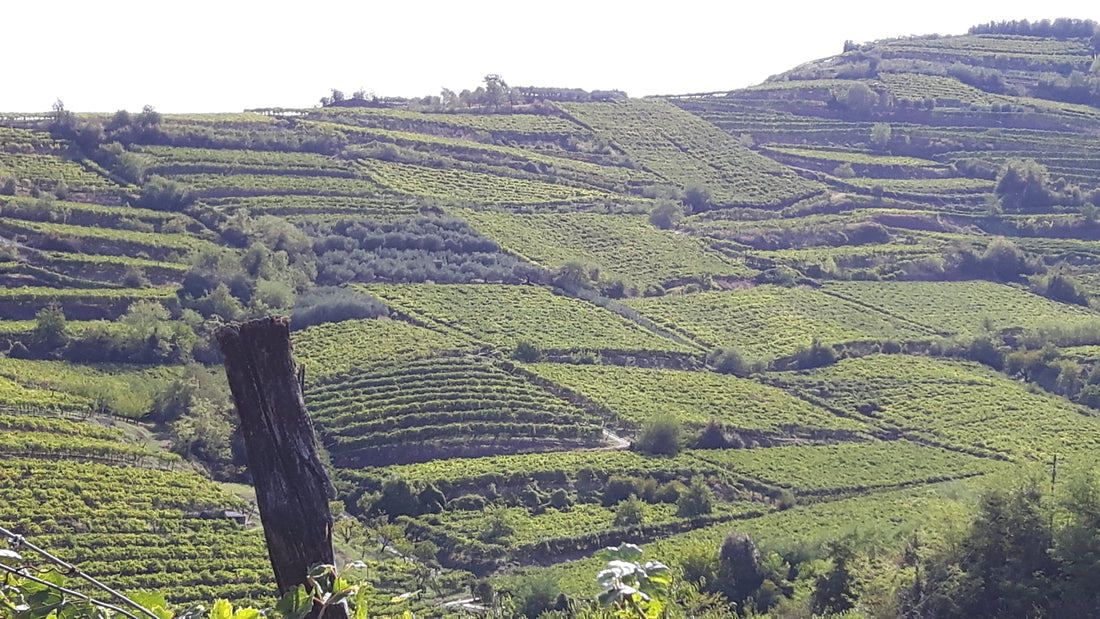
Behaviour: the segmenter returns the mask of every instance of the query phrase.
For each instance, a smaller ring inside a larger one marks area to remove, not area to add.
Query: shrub
[[[681,482],[674,480],[659,487],[654,496],[655,500],[660,503],[673,504],[677,503],[682,495],[688,489]]]
[[[538,347],[528,340],[521,340],[516,346],[512,353],[511,357],[516,360],[528,363],[532,363],[536,362],[541,358],[542,354]]]
[[[180,211],[190,204],[192,197],[187,187],[181,183],[159,176],[153,175],[142,189],[138,202],[138,206],[165,211]]]
[[[637,439],[635,445],[638,450],[649,455],[676,455],[680,449],[680,438],[682,430],[682,424],[677,420],[670,417],[666,417],[647,421]]]
[[[468,494],[451,500],[447,504],[448,509],[464,511],[483,511],[487,505],[486,497],[476,494]]]
[[[818,339],[814,338],[809,348],[805,348],[799,351],[795,356],[795,365],[800,369],[808,369],[827,366],[837,362],[837,355],[834,349],[830,346],[821,343]]]
[[[388,316],[389,310],[385,304],[373,297],[348,288],[327,286],[320,286],[299,295],[291,312],[291,326],[294,331],[318,324],[356,319],[378,318]]]
[[[636,496],[632,496],[626,500],[619,503],[615,511],[614,526],[630,526],[640,524],[643,520],[645,513],[646,504]]]
[[[604,489],[602,499],[602,504],[608,507],[619,503],[637,494],[637,480],[633,478],[620,476],[616,476],[609,479]]]
[[[724,433],[722,426],[715,420],[711,419],[696,440],[694,446],[699,449],[724,449],[729,447],[729,442]]]
[[[714,366],[716,371],[723,374],[730,374],[743,377],[748,375],[751,371],[750,367],[737,349],[729,348],[724,348],[713,351],[708,354],[707,363]]]
[[[653,225],[658,228],[667,230],[675,227],[683,215],[682,209],[672,201],[663,201],[651,210],[649,217],[649,222]]]
[[[26,346],[20,341],[15,341],[12,345],[8,352],[8,357],[16,359],[26,359],[30,358],[30,353]]]
[[[706,484],[702,477],[694,476],[689,485],[679,498],[677,502],[677,514],[682,517],[692,518],[710,513],[713,509],[715,500],[712,490]]]

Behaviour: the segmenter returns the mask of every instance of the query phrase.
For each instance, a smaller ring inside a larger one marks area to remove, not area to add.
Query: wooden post
[[[311,565],[334,563],[331,534],[333,522],[328,502],[331,483],[318,457],[312,424],[304,404],[301,385],[291,355],[288,318],[265,318],[222,327],[215,335],[224,358],[225,370],[238,413],[270,559],[280,595],[304,583]],[[325,616],[338,619],[337,608],[326,609]]]

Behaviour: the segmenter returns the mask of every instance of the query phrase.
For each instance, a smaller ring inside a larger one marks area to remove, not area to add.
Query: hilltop
[[[782,613],[841,611],[845,603],[950,616],[931,596],[940,567],[984,578],[984,590],[960,581],[945,596],[962,616],[1042,607],[1053,614],[1097,607],[1072,584],[1031,598],[1008,585],[1026,576],[1034,592],[1077,581],[1068,559],[1096,540],[1089,503],[1100,492],[1091,476],[1100,422],[1100,33],[1090,20],[975,25],[969,34],[837,44],[842,54],[803,64],[746,90],[633,99],[620,92],[510,86],[496,75],[474,90],[412,100],[333,92],[318,107],[201,115],[73,113],[59,102],[50,113],[0,115],[0,382],[3,524],[40,541],[123,589],[159,588],[176,602],[219,597],[264,599],[273,594],[258,533],[223,516],[248,505],[229,492],[248,480],[236,422],[210,336],[223,323],[273,313],[291,314],[296,358],[306,366],[306,401],[337,485],[341,554],[371,560],[379,610],[443,614],[437,602],[477,587],[508,590],[531,613],[558,593],[591,598],[599,548],[630,541],[728,597]],[[969,532],[972,519],[999,515],[1028,523],[1041,552],[1002,571]],[[747,586],[721,570],[718,549],[731,530],[747,534],[762,551]],[[1019,479],[1050,473],[1047,498]],[[972,563],[951,557],[949,539],[962,539]],[[412,603],[391,599],[414,589],[426,592]],[[829,598],[830,577],[849,588]]]

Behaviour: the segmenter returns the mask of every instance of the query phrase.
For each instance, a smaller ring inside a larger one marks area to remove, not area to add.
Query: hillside
[[[820,564],[841,537],[893,553],[918,534],[939,541],[978,513],[976,495],[1048,469],[1091,470],[1100,432],[1100,42],[1093,22],[1061,21],[978,25],[969,34],[844,43],[842,54],[804,64],[743,90],[638,99],[566,89],[510,88],[494,75],[473,94],[405,100],[327,97],[321,107],[204,115],[116,114],[0,114],[0,454],[0,524],[33,538],[125,590],[157,589],[178,603],[218,597],[265,600],[273,595],[258,531],[223,517],[248,506],[217,482],[247,482],[243,454],[211,335],[220,324],[274,313],[291,314],[296,358],[305,365],[305,397],[345,510],[341,554],[371,560],[380,609],[406,590],[431,590],[410,605],[420,615],[446,614],[437,601],[463,596],[478,577],[506,589],[552,577],[566,594],[592,597],[599,564],[587,558],[604,546],[634,541],[670,565],[688,565],[702,544],[713,551],[731,529],[748,533],[792,567],[768,604],[807,605]],[[376,542],[387,518],[404,526],[396,560]]]

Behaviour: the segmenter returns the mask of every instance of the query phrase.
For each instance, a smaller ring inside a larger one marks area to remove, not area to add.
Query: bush
[[[483,511],[487,505],[487,501],[483,496],[476,494],[468,494],[451,500],[447,504],[448,509],[464,511]]]
[[[1003,369],[1005,364],[1005,356],[997,347],[990,337],[980,337],[973,340],[969,345],[967,355],[970,360],[978,362],[997,370]]]
[[[795,364],[800,369],[808,369],[827,366],[837,362],[837,355],[834,349],[830,346],[821,343],[818,339],[814,338],[809,348],[805,348],[795,354]]]
[[[531,342],[527,340],[521,340],[516,346],[511,355],[512,358],[522,362],[531,363],[537,362],[542,356],[540,349]]]
[[[191,203],[192,197],[187,187],[181,183],[159,176],[153,175],[142,189],[138,202],[138,206],[165,211],[181,211]]]
[[[649,217],[649,222],[653,225],[658,228],[667,230],[675,227],[683,215],[682,209],[673,202],[667,201],[659,204],[651,210]]]
[[[753,540],[746,534],[731,532],[723,541],[718,552],[719,576],[722,590],[730,600],[739,603],[751,596],[764,581],[764,573],[761,567],[759,553]]]
[[[702,185],[695,183],[689,183],[684,190],[684,203],[691,208],[692,212],[699,212],[707,209],[712,206],[712,193],[710,189]]]
[[[20,341],[15,341],[12,345],[8,352],[8,357],[15,359],[29,359],[31,356],[26,346]]]
[[[638,450],[649,455],[665,455],[674,456],[679,452],[682,426],[678,420],[670,417],[666,417],[647,421],[636,440],[635,445]]]
[[[743,377],[748,375],[751,371],[749,364],[745,361],[740,352],[732,348],[725,348],[712,351],[708,354],[707,363],[713,366],[717,372],[724,374],[730,374]]]
[[[615,511],[614,526],[630,526],[640,524],[644,518],[646,506],[644,502],[635,496],[631,496],[626,500],[619,503]]]
[[[620,476],[616,476],[609,479],[604,489],[602,499],[602,504],[608,507],[615,505],[637,494],[637,480],[633,478]]]
[[[687,487],[679,481],[673,480],[660,486],[655,493],[654,498],[657,502],[669,504],[674,504],[678,502],[680,498],[686,491]]]
[[[711,513],[713,510],[715,499],[712,491],[701,476],[694,476],[686,490],[682,493],[677,502],[677,514],[681,517],[691,518]]]
[[[695,442],[694,446],[699,449],[724,449],[729,447],[729,442],[726,437],[722,427],[716,420],[711,419],[706,426]]]
[[[327,286],[320,286],[299,295],[291,312],[291,329],[296,330],[323,323],[338,322],[346,320],[376,318],[388,316],[389,310],[385,304],[373,297],[348,288]]]

